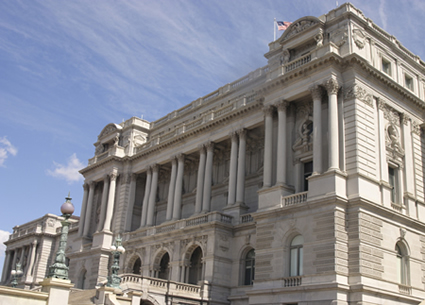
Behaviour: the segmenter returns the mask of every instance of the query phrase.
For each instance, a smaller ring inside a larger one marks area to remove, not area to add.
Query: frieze
[[[355,84],[352,86],[344,89],[344,100],[357,99],[364,102],[368,105],[372,107],[373,107],[373,99],[371,94],[369,93],[363,88],[357,84]]]

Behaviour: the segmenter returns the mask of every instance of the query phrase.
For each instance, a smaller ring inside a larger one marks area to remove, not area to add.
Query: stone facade
[[[267,65],[153,122],[134,117],[120,124],[109,124],[101,132],[95,144],[95,154],[81,174],[85,177],[84,196],[78,228],[71,229],[67,255],[70,260],[70,278],[78,288],[92,288],[106,281],[110,259],[110,247],[115,234],[121,234],[126,252],[121,260],[122,288],[125,293],[140,292],[143,302],[158,304],[179,303],[244,304],[418,304],[425,296],[425,212],[424,193],[425,139],[422,127],[425,120],[425,63],[405,48],[392,36],[381,29],[350,4],[345,4],[323,16],[302,18],[292,23],[279,39],[269,44]],[[55,241],[55,237],[45,236],[39,242],[45,256]],[[20,241],[13,234],[7,244],[9,253]],[[35,265],[44,269],[47,259],[40,259]],[[16,256],[6,256],[6,265]],[[1,281],[7,282],[6,270]]]

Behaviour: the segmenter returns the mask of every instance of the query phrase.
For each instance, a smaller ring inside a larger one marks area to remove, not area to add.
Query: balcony
[[[283,197],[282,196],[281,207],[285,207],[294,205],[302,203],[307,201],[307,193],[309,192],[301,192],[295,194]]]

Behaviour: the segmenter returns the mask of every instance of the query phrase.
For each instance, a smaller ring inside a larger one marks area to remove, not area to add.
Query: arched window
[[[193,252],[190,259],[189,276],[189,278],[188,283],[197,285],[198,283],[202,278],[202,251],[200,247],[197,247]]]
[[[296,235],[292,240],[290,246],[290,276],[298,276],[303,274],[303,246],[304,240],[302,235]]]
[[[398,242],[395,247],[397,264],[397,278],[399,283],[403,285],[409,285],[409,275],[408,277],[409,272],[408,255],[406,246],[402,243]]]
[[[169,264],[170,258],[168,253],[165,253],[162,257],[160,263],[160,270],[158,276],[158,278],[168,280],[169,278]]]
[[[252,285],[255,275],[255,250],[251,249],[246,255],[244,259],[244,277],[243,284],[246,285]]]
[[[139,258],[137,258],[133,265],[132,272],[134,274],[141,274],[141,259]]]

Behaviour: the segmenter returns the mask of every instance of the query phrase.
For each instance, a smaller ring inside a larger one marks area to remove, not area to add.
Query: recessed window
[[[308,180],[307,178],[312,175],[313,169],[313,162],[311,161],[304,163],[304,170],[303,174],[304,180],[303,178],[304,183],[303,188],[304,191],[308,191]]]
[[[389,183],[391,187],[391,202],[394,203],[398,203],[398,184],[397,169],[390,166],[388,169],[389,177]]]
[[[391,62],[383,58],[382,61],[382,71],[387,74],[391,76]]]
[[[405,75],[405,87],[410,90],[413,91],[414,87],[413,89],[413,78],[406,74]]]
[[[256,250],[252,249],[246,254],[244,262],[244,285],[252,285],[253,283],[254,278],[255,274],[255,251]]]
[[[395,247],[397,263],[397,279],[400,284],[405,285],[409,285],[409,263],[407,251],[406,247],[402,242],[398,242]]]
[[[302,235],[296,235],[298,236],[294,237],[291,243],[290,250],[290,276],[299,276],[303,274],[303,246],[304,240]]]

